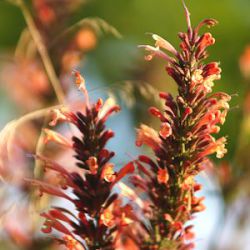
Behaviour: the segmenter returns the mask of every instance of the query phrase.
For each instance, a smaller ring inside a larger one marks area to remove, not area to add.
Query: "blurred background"
[[[160,105],[157,96],[158,91],[169,91],[176,94],[176,86],[164,71],[164,62],[155,58],[152,62],[144,62],[144,53],[136,47],[140,44],[153,44],[149,33],[155,33],[165,38],[178,48],[177,32],[186,30],[185,16],[181,1],[171,0],[45,0],[24,1],[43,40],[55,73],[58,77],[64,93],[63,102],[70,103],[82,100],[81,96],[73,84],[71,73],[72,69],[79,69],[84,76],[91,98],[113,96],[124,110],[107,124],[115,130],[117,136],[109,146],[118,148],[116,160],[119,166],[131,156],[136,156],[139,150],[134,147],[135,135],[135,127],[144,122],[157,127],[154,120],[147,114],[147,108],[151,105]],[[249,155],[250,145],[250,6],[249,0],[204,0],[196,1],[186,0],[194,26],[203,19],[213,17],[220,23],[210,31],[216,39],[216,44],[209,49],[211,56],[209,61],[220,61],[222,70],[222,79],[216,83],[214,91],[223,91],[232,95],[231,110],[220,134],[228,136],[228,153],[221,162],[212,159],[216,165],[197,178],[205,186],[201,194],[206,196],[206,211],[197,216],[194,221],[196,228],[196,249],[202,250],[223,249],[228,250],[249,249],[250,217],[250,182],[250,159]],[[30,195],[26,187],[20,180],[25,176],[33,176],[33,163],[25,156],[25,152],[35,152],[40,129],[47,120],[38,115],[37,119],[15,126],[15,133],[12,139],[16,147],[21,145],[21,149],[12,148],[9,152],[14,152],[10,160],[4,153],[6,144],[5,137],[13,126],[7,123],[28,113],[58,104],[60,100],[57,99],[36,46],[33,35],[27,27],[25,19],[19,7],[9,1],[0,0],[0,127],[5,132],[1,134],[0,154],[6,158],[0,164],[1,185],[0,200],[0,249],[54,249],[42,240],[39,231],[40,223],[35,215],[38,210],[32,210],[29,206]],[[128,139],[124,142],[124,134]],[[59,159],[60,151],[56,155]]]

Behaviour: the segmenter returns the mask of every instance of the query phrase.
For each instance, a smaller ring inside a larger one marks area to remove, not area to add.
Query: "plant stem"
[[[40,55],[45,68],[46,72],[54,90],[59,103],[63,103],[65,98],[64,95],[63,91],[57,76],[45,45],[39,31],[38,30],[36,26],[32,16],[29,10],[23,0],[18,0],[16,3],[20,8],[22,12],[33,39],[36,45],[38,51]]]
[[[26,22],[31,35],[37,48],[38,52],[39,53],[44,66],[45,70],[50,81],[58,101],[61,104],[63,104],[65,99],[64,93],[58,78],[55,71],[54,67],[47,50],[42,37],[38,29],[37,28],[33,18],[29,10],[24,1],[25,0],[15,0],[13,3],[17,5],[21,10],[23,14],[24,18]],[[43,140],[43,133],[41,133],[38,139],[37,145],[36,148],[36,154],[42,152],[44,148],[42,144]],[[40,175],[41,171],[41,167],[39,161],[36,160],[34,170],[34,174],[37,178]],[[47,117],[44,120],[43,127],[47,125],[48,121]]]

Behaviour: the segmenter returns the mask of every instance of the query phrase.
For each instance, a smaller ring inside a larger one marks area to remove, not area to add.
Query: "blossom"
[[[146,125],[141,125],[137,132],[136,146],[140,146],[144,144],[150,147],[155,155],[151,158],[145,155],[139,156],[137,163],[139,176],[134,176],[131,181],[140,191],[147,193],[152,211],[148,218],[152,224],[152,229],[150,233],[153,237],[145,236],[142,249],[150,249],[153,244],[155,249],[161,249],[163,242],[180,249],[194,249],[194,244],[189,242],[194,236],[191,226],[185,226],[194,213],[201,212],[206,208],[203,204],[204,197],[197,197],[195,193],[202,188],[193,178],[206,167],[209,155],[216,154],[216,158],[222,158],[227,151],[225,147],[226,137],[215,139],[212,135],[220,131],[220,125],[224,123],[229,107],[230,96],[225,93],[221,92],[211,94],[215,81],[221,78],[221,70],[217,62],[204,63],[204,59],[208,57],[207,48],[216,42],[211,33],[199,34],[200,28],[205,25],[213,26],[218,22],[213,19],[205,19],[194,28],[191,25],[190,15],[185,5],[184,5],[188,27],[188,31],[179,33],[181,51],[177,51],[169,42],[157,35],[152,36],[155,41],[155,47],[148,45],[139,46],[150,52],[146,59],[152,59],[154,55],[162,58],[167,62],[166,71],[175,81],[178,87],[178,93],[175,99],[171,94],[162,92],[158,95],[164,100],[163,112],[152,106],[148,111],[161,121],[159,132]],[[153,226],[158,225],[158,230]]]
[[[114,168],[114,164],[110,163],[107,163],[103,168],[101,175],[101,178],[108,182],[113,182],[115,179],[116,178],[115,173],[113,169]]]
[[[91,156],[86,162],[88,166],[91,173],[91,174],[95,174],[93,175],[97,174],[98,166],[97,162],[97,158],[92,156]]]
[[[159,184],[166,184],[168,182],[169,176],[167,170],[168,169],[165,169],[159,168],[157,175],[157,179]]]
[[[72,143],[66,138],[60,134],[56,132],[49,129],[43,129],[43,130],[45,134],[44,142],[46,145],[49,141],[53,141],[60,145],[67,147],[72,148]]]
[[[137,130],[137,135],[136,144],[137,146],[141,146],[144,144],[150,147],[155,150],[159,148],[160,146],[161,141],[158,134],[155,130],[150,127],[146,125],[143,124],[139,127],[141,128]]]
[[[115,235],[128,219],[124,212],[118,221],[114,211],[116,201],[118,198],[118,194],[112,190],[115,184],[128,174],[133,173],[134,169],[133,162],[128,163],[117,172],[114,169],[114,164],[110,162],[115,153],[106,149],[106,144],[114,135],[113,131],[106,129],[105,122],[112,113],[118,110],[117,105],[113,104],[102,110],[104,106],[101,98],[94,104],[90,104],[86,86],[82,86],[80,89],[85,96],[85,101],[89,103],[85,105],[85,109],[80,111],[60,110],[54,112],[53,121],[51,125],[55,125],[59,121],[65,121],[75,125],[80,132],[81,136],[73,136],[71,141],[66,140],[62,135],[49,129],[45,129],[47,136],[46,141],[54,141],[62,145],[70,147],[74,154],[79,171],[75,172],[70,172],[67,167],[59,164],[51,160],[44,156],[36,155],[35,157],[43,162],[44,169],[53,171],[60,175],[62,181],[57,184],[51,184],[41,180],[27,179],[28,183],[39,188],[41,193],[45,193],[65,199],[72,203],[76,209],[72,212],[63,207],[57,207],[41,214],[45,219],[44,226],[42,230],[45,233],[50,233],[54,230],[61,232],[64,237],[57,240],[65,245],[68,249],[85,249],[84,242],[91,249],[109,247],[109,249],[113,249],[116,240]],[[77,80],[79,80],[81,86],[83,77],[76,74]],[[122,207],[121,203],[116,203],[122,211],[126,211]],[[65,192],[66,188],[69,191]],[[97,236],[96,232],[99,232]]]
[[[54,109],[52,112],[52,119],[50,123],[48,124],[51,126],[56,126],[58,122],[67,122],[74,123],[76,120],[76,116],[69,111],[66,107],[61,107],[63,108]]]
[[[166,122],[167,123],[163,123],[161,126],[161,128],[159,134],[165,139],[171,135],[172,133],[172,129],[170,124]]]
[[[108,209],[106,209],[101,215],[100,219],[103,224],[108,227],[113,227],[115,224],[115,216],[114,218],[113,212]]]

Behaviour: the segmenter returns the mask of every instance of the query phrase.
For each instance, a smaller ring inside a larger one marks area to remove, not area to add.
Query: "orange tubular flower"
[[[169,176],[167,170],[168,169],[163,169],[159,168],[157,176],[158,183],[161,184],[166,184],[168,182]]]
[[[101,175],[101,178],[105,180],[107,182],[113,182],[116,178],[115,171],[114,173],[113,167],[114,169],[114,164],[110,163],[107,163],[103,168]]]
[[[89,167],[89,169],[92,175],[93,173],[93,175],[97,174],[98,166],[97,162],[97,158],[92,156],[92,157],[89,158],[86,162]]]
[[[137,188],[147,193],[150,198],[152,212],[149,217],[152,227],[151,237],[146,237],[140,249],[160,249],[183,250],[193,249],[194,245],[190,240],[194,235],[190,226],[186,226],[186,222],[192,218],[194,213],[203,211],[205,207],[202,203],[204,198],[197,198],[195,192],[202,188],[195,182],[194,177],[206,167],[207,156],[216,153],[217,158],[222,158],[227,151],[225,147],[226,140],[224,136],[216,140],[212,135],[219,132],[219,124],[223,124],[229,107],[230,96],[222,92],[210,94],[214,85],[214,81],[220,79],[221,70],[218,63],[214,62],[206,64],[204,60],[207,56],[207,47],[214,44],[215,40],[209,32],[199,36],[200,28],[206,25],[210,27],[218,23],[213,19],[207,19],[203,21],[196,27],[192,28],[188,9],[184,5],[189,30],[185,33],[179,33],[181,50],[177,51],[169,42],[155,34],[151,37],[156,41],[155,47],[147,45],[140,46],[150,53],[145,59],[151,60],[155,55],[167,61],[166,71],[175,81],[178,86],[178,94],[175,99],[170,93],[159,93],[165,104],[163,112],[154,107],[150,108],[150,113],[161,121],[159,132],[143,124],[139,130],[136,143],[138,147],[144,144],[150,147],[156,156],[152,159],[145,155],[140,155],[137,163],[140,176],[133,176],[132,181]]]
[[[45,133],[45,137],[44,142],[46,144],[51,141],[53,141],[60,145],[64,146],[65,147],[72,148],[72,143],[66,138],[60,134],[56,132],[49,129],[43,129],[44,133]]]
[[[159,136],[157,132],[153,129],[150,127],[146,125],[142,124],[140,128],[137,132],[137,137],[136,144],[137,146],[141,146],[144,144],[150,147],[154,150],[157,150],[160,146],[161,141]]]

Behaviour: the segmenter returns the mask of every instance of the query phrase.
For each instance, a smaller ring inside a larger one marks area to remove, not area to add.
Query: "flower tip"
[[[156,34],[151,34],[153,39],[156,41],[161,37]]]
[[[162,123],[161,128],[159,133],[162,138],[165,139],[172,135],[172,128],[170,124],[166,122],[164,123]]]
[[[118,105],[117,104],[114,108],[115,113],[116,112],[120,112],[121,111],[121,107]]]
[[[157,180],[159,184],[167,184],[167,183],[169,179],[169,175],[167,169],[165,168],[161,169],[163,168],[159,168],[158,171],[157,176]]]
[[[85,80],[82,75],[81,75],[79,71],[75,70],[74,71],[73,69],[72,74],[75,78],[75,83],[79,89],[81,88],[85,88]]]
[[[48,234],[52,232],[52,228],[48,226],[44,225],[41,230],[43,233]]]
[[[86,161],[86,162],[89,168],[90,173],[93,175],[97,174],[98,167],[97,158],[92,156]]]
[[[185,12],[186,19],[188,27],[189,30],[193,29],[191,28],[190,13],[186,5],[184,0],[182,0],[182,4],[184,8]]]
[[[44,128],[43,131],[45,135],[44,138],[44,144],[46,144],[51,141],[52,141],[62,146],[69,147],[67,148],[72,148],[72,144],[71,141],[70,141],[66,138],[60,134],[56,132],[46,128]]]
[[[141,49],[142,48],[143,49],[147,47],[147,45],[136,45],[138,46],[136,47]]]
[[[214,26],[218,24],[219,23],[216,19],[210,18],[205,20],[204,21],[204,22],[209,28]]]
[[[98,105],[102,106],[103,105],[103,101],[102,98],[99,98],[97,101]]]
[[[103,104],[103,100],[100,98],[99,98],[96,103],[95,106],[96,110],[99,111],[100,111],[101,107],[102,109]]]
[[[151,32],[147,32],[144,34],[152,36],[155,34]]]

